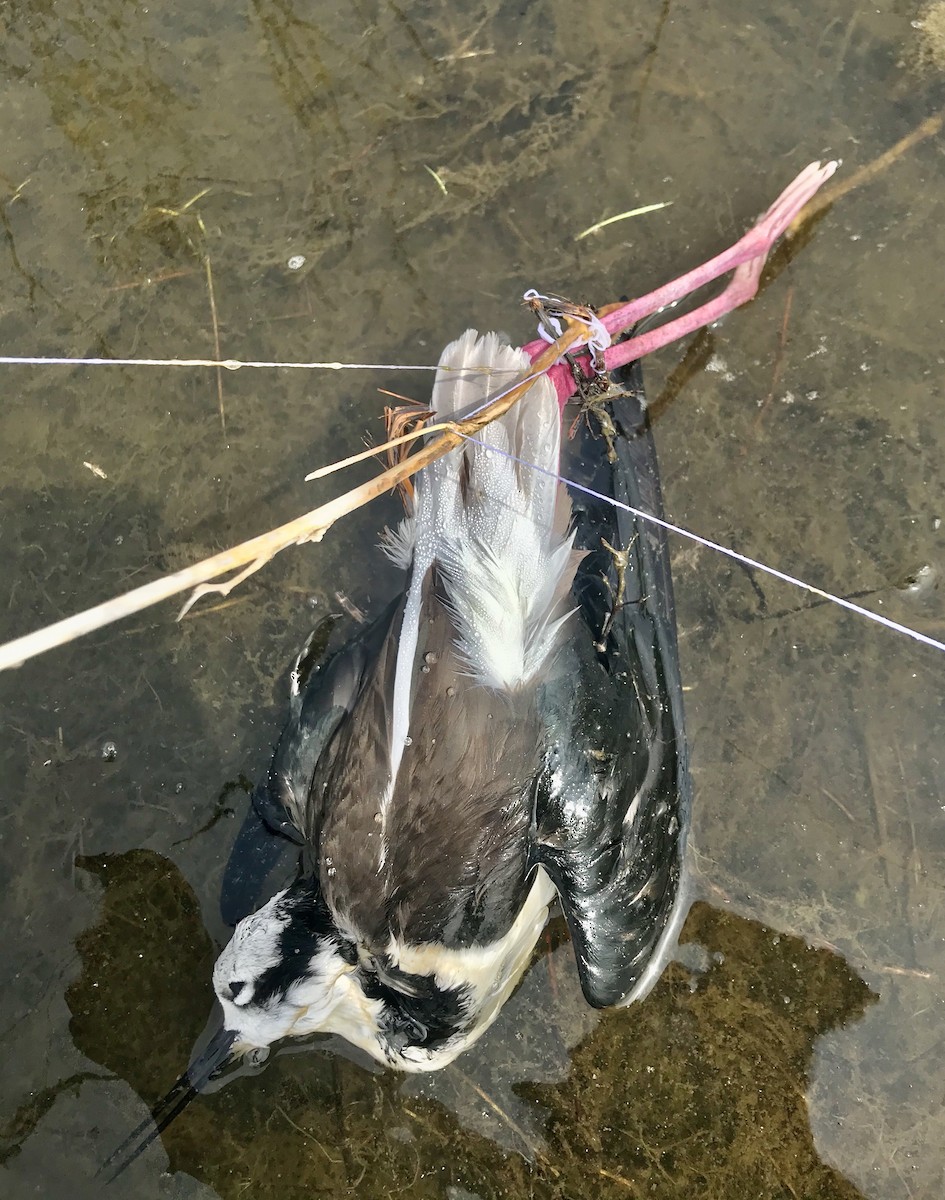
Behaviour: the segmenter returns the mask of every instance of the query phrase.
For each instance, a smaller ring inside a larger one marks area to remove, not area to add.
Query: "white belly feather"
[[[527,897],[513,925],[502,939],[489,945],[454,951],[437,945],[407,945],[392,938],[387,950],[396,965],[407,973],[432,976],[440,989],[465,988],[469,997],[469,1011],[475,1015],[462,1035],[431,1051],[418,1047],[407,1047],[402,1053],[401,1067],[406,1070],[427,1071],[439,1069],[455,1059],[480,1037],[493,1023],[530,962],[534,948],[547,922],[549,908],[557,893],[545,871],[538,867]]]

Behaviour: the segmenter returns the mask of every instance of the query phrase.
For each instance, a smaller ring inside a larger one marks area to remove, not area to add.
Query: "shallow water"
[[[468,324],[534,336],[517,298],[529,285],[601,303],[650,288],[730,244],[808,160],[837,155],[848,176],[944,106],[945,7],[779,4],[657,2],[456,6],[272,1],[135,6],[113,0],[35,0],[0,13],[0,324],[4,353],[202,357],[215,353],[207,261],[224,357],[428,364]],[[560,928],[493,1030],[451,1069],[421,1081],[374,1073],[317,1046],[200,1100],[111,1191],[117,1196],[576,1196],[940,1197],[945,1181],[944,831],[941,656],[680,541],[672,547],[697,798],[692,852],[700,897],[684,936],[693,946],[642,1005],[600,1018],[584,1007]],[[210,1009],[209,965],[225,933],[216,908],[221,868],[280,721],[286,666],[315,619],[347,602],[371,612],[397,584],[373,547],[378,529],[398,514],[392,499],[349,518],[320,545],[286,553],[225,600],[206,600],[179,625],[167,604],[0,677],[3,886],[0,1115],[4,1195],[98,1195],[93,1171],[180,1071]],[[942,135],[924,141],[832,209],[775,267],[760,298],[691,345],[664,350],[647,368],[668,510],[678,522],[940,637],[943,632],[942,202]],[[0,415],[0,638],[23,633],[278,524],[338,491],[338,480],[302,484],[306,471],[380,436],[381,387],[423,398],[425,374],[239,371],[221,379],[210,370],[3,367]],[[673,207],[573,240],[599,218],[666,199]]]

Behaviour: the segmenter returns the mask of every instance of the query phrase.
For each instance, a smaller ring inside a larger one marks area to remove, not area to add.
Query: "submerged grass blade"
[[[665,201],[642,206],[613,216],[600,221],[584,230],[575,236],[574,240],[579,241],[601,230],[610,225],[624,220],[643,215],[663,209],[672,205],[673,201]]]

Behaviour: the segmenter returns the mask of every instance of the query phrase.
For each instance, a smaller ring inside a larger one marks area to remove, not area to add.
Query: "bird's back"
[[[560,436],[558,405],[552,386],[542,379],[510,413],[484,430],[481,443],[467,443],[418,475],[413,514],[395,539],[398,555],[409,564],[408,585],[375,668],[316,779],[324,815],[319,840],[320,882],[340,922],[373,945],[435,943],[450,949],[491,944],[505,935],[522,906],[528,886],[531,786],[542,759],[539,683],[567,622],[567,598],[578,560],[572,552],[567,496],[556,482]],[[432,403],[440,419],[471,411],[529,369],[527,358],[490,333],[481,339],[471,330],[443,352]]]

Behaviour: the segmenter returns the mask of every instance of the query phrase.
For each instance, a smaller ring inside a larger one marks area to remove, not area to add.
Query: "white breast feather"
[[[480,1037],[493,1023],[530,962],[534,948],[547,922],[549,907],[557,893],[545,871],[539,867],[520,912],[506,935],[496,943],[459,950],[451,950],[436,944],[411,945],[392,938],[387,947],[388,954],[399,968],[408,973],[432,976],[439,988],[465,988],[474,1019],[462,1035],[431,1051],[408,1047],[403,1053],[402,1069],[426,1071],[439,1069],[451,1062]]]

